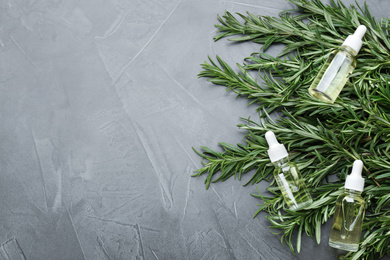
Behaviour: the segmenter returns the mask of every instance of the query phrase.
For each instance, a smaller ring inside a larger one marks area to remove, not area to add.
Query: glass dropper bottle
[[[363,162],[360,160],[356,160],[353,165],[351,174],[347,176],[344,188],[344,192],[337,198],[335,212],[329,240],[329,245],[332,247],[343,250],[356,252],[358,250],[362,229],[362,224],[364,217],[365,207],[366,203],[361,194],[364,188],[365,181],[361,174],[363,167]]]
[[[366,27],[363,25],[359,25],[354,34],[347,37],[340,48],[332,52],[314,80],[309,88],[310,95],[318,99],[328,103],[334,103],[347,81],[350,74],[352,73],[356,66],[356,57],[362,46],[362,39],[366,31]]]
[[[269,146],[268,154],[271,161],[275,168],[273,173],[276,181],[280,189],[283,196],[285,202],[290,210],[297,210],[310,205],[312,202],[312,198],[298,169],[297,165],[289,160],[289,156],[287,151],[284,145],[279,143],[278,142],[275,135],[272,131],[268,131],[265,135],[265,137]]]

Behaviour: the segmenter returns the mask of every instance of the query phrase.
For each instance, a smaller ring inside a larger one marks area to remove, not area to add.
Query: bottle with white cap
[[[346,83],[350,74],[352,73],[356,66],[356,57],[362,46],[362,39],[366,31],[366,27],[363,25],[359,25],[354,34],[348,36],[340,48],[332,52],[314,80],[309,88],[309,93],[314,97],[328,103],[334,103],[339,94]]]
[[[356,160],[353,165],[351,174],[347,176],[344,188],[344,192],[337,198],[335,212],[329,240],[329,245],[332,247],[348,251],[356,252],[358,249],[361,236],[362,224],[364,217],[366,203],[361,194],[364,188],[364,178],[362,178],[361,174],[363,167],[363,162],[360,160]]]
[[[279,143],[276,138],[274,133],[272,131],[268,131],[265,135],[265,137],[269,146],[268,154],[271,161],[275,167],[274,174],[275,179],[279,187],[284,198],[285,203],[290,210],[297,210],[310,205],[312,203],[312,199],[310,194],[300,173],[296,164],[290,161],[288,157],[288,153],[284,145]]]

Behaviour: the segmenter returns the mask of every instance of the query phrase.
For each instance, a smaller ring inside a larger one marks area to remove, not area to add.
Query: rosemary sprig
[[[269,196],[265,196],[265,191],[252,195],[263,201],[255,215],[261,212],[266,212],[273,228],[280,230],[282,242],[286,242],[293,252],[300,252],[301,237],[303,232],[320,242],[321,227],[334,213],[334,202],[342,187],[353,161],[358,158],[364,162],[366,182],[364,195],[368,203],[367,214],[364,226],[365,233],[358,252],[347,254],[345,259],[376,259],[390,253],[390,115],[390,32],[389,19],[376,20],[370,13],[366,4],[347,7],[340,1],[331,0],[331,5],[325,5],[320,1],[286,0],[296,5],[297,9],[284,11],[278,17],[258,16],[250,13],[234,15],[228,12],[219,18],[218,33],[214,39],[218,40],[228,36],[231,41],[251,41],[262,44],[263,52],[274,43],[286,44],[284,50],[276,57],[260,52],[253,53],[234,69],[218,56],[203,63],[199,77],[204,77],[213,84],[221,85],[258,105],[259,123],[249,118],[238,127],[247,130],[243,143],[235,145],[220,142],[223,152],[218,152],[203,146],[200,151],[193,149],[201,158],[204,165],[193,176],[207,175],[205,182],[207,188],[214,182],[226,180],[233,176],[240,180],[243,174],[253,174],[248,183],[255,184],[264,180],[270,182],[268,190]],[[323,103],[310,97],[307,90],[321,66],[331,51],[339,46],[347,35],[352,34],[359,24],[363,24],[368,28],[362,49],[359,54],[357,67],[341,94],[334,104]],[[271,129],[287,147],[293,160],[297,163],[315,199],[313,205],[297,213],[284,208],[282,196],[272,177],[273,168],[266,153],[268,147],[263,134]],[[274,112],[281,116],[274,119],[269,115]],[[297,236],[295,247],[292,238],[294,232]],[[252,71],[259,71],[258,77],[254,77]],[[332,175],[337,175],[336,181]]]

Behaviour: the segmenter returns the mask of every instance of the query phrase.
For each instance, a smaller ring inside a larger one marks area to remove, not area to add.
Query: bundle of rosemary
[[[255,215],[261,212],[266,212],[272,228],[280,229],[282,236],[281,240],[287,242],[293,253],[300,252],[302,232],[320,242],[321,227],[334,214],[336,198],[342,191],[346,175],[350,172],[353,161],[359,159],[363,161],[366,183],[363,195],[368,202],[359,251],[347,254],[345,259],[377,259],[390,253],[390,70],[390,19],[384,18],[378,21],[370,13],[366,4],[362,7],[358,5],[347,7],[339,0],[332,0],[329,6],[315,0],[286,0],[299,8],[282,12],[279,17],[259,16],[250,13],[233,15],[227,11],[222,17],[218,16],[220,24],[216,25],[219,34],[215,36],[215,40],[231,36],[228,40],[241,42],[250,41],[262,44],[262,52],[252,53],[241,65],[237,63],[237,72],[218,56],[204,63],[198,77],[205,77],[214,84],[221,85],[256,104],[259,115],[259,123],[247,118],[239,127],[247,130],[243,143],[235,145],[220,143],[224,151],[219,152],[203,146],[201,152],[194,149],[202,158],[204,167],[198,169],[194,176],[206,175],[206,189],[213,182],[224,181],[234,176],[240,179],[243,173],[253,174],[248,184],[256,184],[263,180],[271,182],[268,189],[252,195],[263,201]],[[358,64],[334,105],[313,99],[308,92],[308,88],[331,51],[339,47],[347,35],[351,35],[360,23],[368,27],[363,46],[358,56]],[[290,152],[291,159],[298,164],[314,200],[312,205],[300,211],[290,211],[284,205],[282,195],[272,176],[273,169],[267,155],[268,146],[263,135],[269,130],[273,131]],[[270,45],[277,43],[286,44],[283,50],[276,58],[264,53]],[[297,241],[292,241],[292,234],[297,234]],[[259,71],[258,77],[253,76],[253,71]]]

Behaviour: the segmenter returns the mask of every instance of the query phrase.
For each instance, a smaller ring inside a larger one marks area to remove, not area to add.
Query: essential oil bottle
[[[335,213],[331,230],[329,242],[329,246],[339,249],[356,252],[358,249],[361,236],[362,224],[364,218],[365,206],[366,205],[365,200],[360,196],[364,188],[364,184],[365,180],[361,176],[363,165],[362,161],[356,160],[353,165],[352,172],[346,179],[344,193],[337,197]]]
[[[310,194],[298,169],[297,165],[293,162],[289,161],[288,153],[284,145],[279,143],[276,138],[274,133],[272,131],[268,131],[265,135],[267,142],[269,146],[268,154],[271,161],[275,167],[274,174],[275,179],[282,193],[285,202],[290,210],[297,210],[310,205],[312,203],[312,199]]]
[[[366,31],[366,27],[360,24],[353,35],[349,35],[343,43],[340,49],[333,51],[321,69],[309,88],[309,93],[314,97],[328,103],[334,103],[334,102],[338,96],[348,79],[348,76],[352,73],[356,66],[356,57],[362,46],[362,39]]]

